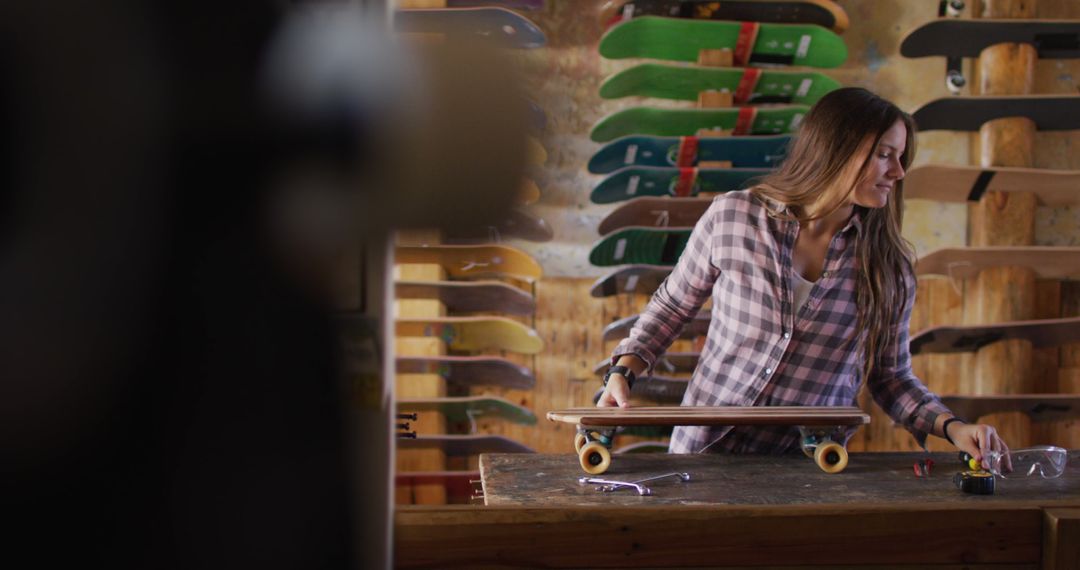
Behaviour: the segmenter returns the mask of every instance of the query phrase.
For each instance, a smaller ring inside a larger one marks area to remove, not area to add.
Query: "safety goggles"
[[[989,462],[989,470],[995,475],[1005,478],[1012,478],[1029,477],[1037,474],[1043,478],[1055,478],[1061,476],[1065,471],[1067,460],[1067,449],[1053,446],[1037,446],[1034,447],[1011,451],[1007,453],[992,452],[987,455]]]

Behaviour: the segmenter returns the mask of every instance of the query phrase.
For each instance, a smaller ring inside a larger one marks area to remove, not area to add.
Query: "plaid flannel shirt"
[[[660,285],[628,336],[613,350],[613,362],[624,354],[635,354],[648,364],[649,369],[712,294],[711,320],[705,345],[682,402],[683,406],[857,406],[862,357],[850,342],[857,319],[855,242],[863,228],[858,212],[830,242],[822,274],[803,306],[793,308],[792,255],[800,224],[769,217],[766,205],[745,190],[718,196],[694,228],[688,244],[671,275]],[[915,291],[914,275],[904,275],[910,290],[904,314],[898,314],[895,343],[884,352],[868,385],[875,401],[923,445],[938,415],[949,411],[912,373],[908,329]],[[669,452],[680,453],[710,451],[782,453],[799,450],[799,432],[790,426],[681,426],[674,429]]]

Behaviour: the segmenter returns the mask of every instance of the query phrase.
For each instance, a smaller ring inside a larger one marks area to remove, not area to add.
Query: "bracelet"
[[[628,388],[632,388],[634,382],[636,378],[634,373],[626,366],[620,366],[616,365],[609,368],[604,377],[603,382],[603,386],[606,387],[608,383],[609,377],[613,374],[619,374],[626,378],[628,384]]]
[[[945,439],[951,444],[955,446],[956,445],[952,438],[948,435],[948,426],[953,422],[959,422],[965,424],[968,423],[960,418],[954,416],[946,420],[943,425],[943,434]]]

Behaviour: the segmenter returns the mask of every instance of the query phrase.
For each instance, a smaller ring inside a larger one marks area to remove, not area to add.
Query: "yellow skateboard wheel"
[[[575,435],[574,442],[574,448],[576,453],[580,453],[581,449],[588,442],[586,437],[584,433],[579,433]]]
[[[848,462],[848,455],[843,446],[835,442],[828,442],[818,445],[814,453],[814,459],[816,464],[825,472],[831,474],[839,473],[845,469]]]
[[[600,443],[593,441],[584,445],[579,452],[579,461],[584,471],[592,475],[598,475],[603,473],[609,468],[611,461],[611,456],[609,450]]]

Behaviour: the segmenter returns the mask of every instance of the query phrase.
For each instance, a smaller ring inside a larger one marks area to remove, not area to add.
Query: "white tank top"
[[[793,276],[794,296],[794,310],[796,313],[800,310],[807,300],[815,282],[809,281],[802,277],[799,272],[792,269]]]

